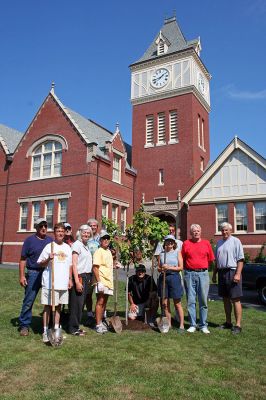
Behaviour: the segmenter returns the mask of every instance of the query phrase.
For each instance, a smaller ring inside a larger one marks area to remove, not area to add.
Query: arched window
[[[31,177],[32,179],[59,176],[61,176],[62,158],[62,145],[59,141],[50,140],[44,142],[37,147],[32,153],[32,166]]]

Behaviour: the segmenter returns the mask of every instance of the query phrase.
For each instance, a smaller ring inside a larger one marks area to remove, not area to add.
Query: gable
[[[211,178],[202,188],[192,200],[191,204],[224,200],[228,200],[246,198],[246,199],[256,197],[256,198],[265,197],[266,193],[266,169],[254,159],[240,149],[235,149],[221,166],[215,172]]]
[[[124,154],[126,153],[126,151],[123,140],[122,139],[120,132],[118,132],[120,131],[116,132],[113,138],[112,143],[112,147],[113,149],[118,151]]]

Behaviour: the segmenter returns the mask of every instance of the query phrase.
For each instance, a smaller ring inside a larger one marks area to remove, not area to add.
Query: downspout
[[[5,240],[6,220],[7,209],[8,193],[9,185],[10,167],[13,160],[12,155],[7,155],[6,158],[5,170],[7,169],[6,189],[5,192],[4,208],[3,219],[2,238],[2,243],[0,251],[0,263],[2,263],[3,252],[3,248]]]
[[[98,204],[98,195],[99,187],[98,189],[99,183],[99,159],[96,158],[97,165],[96,172],[96,183],[95,200],[95,214],[94,218],[97,220]]]

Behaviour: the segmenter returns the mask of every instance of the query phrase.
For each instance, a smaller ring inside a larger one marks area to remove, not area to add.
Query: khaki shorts
[[[68,304],[68,290],[56,290],[55,288],[55,306],[57,306],[60,304]],[[46,305],[51,305],[52,303],[52,299],[51,292],[52,292],[50,289],[42,288],[41,297],[41,304]]]
[[[95,285],[95,292],[96,294],[101,293],[105,294],[106,295],[113,295],[113,290],[108,288],[109,287],[104,286],[104,291],[102,292],[98,292],[97,285]]]

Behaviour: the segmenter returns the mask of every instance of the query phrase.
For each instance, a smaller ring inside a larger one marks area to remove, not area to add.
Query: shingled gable
[[[213,163],[212,163],[201,177],[191,188],[184,196],[182,200],[183,203],[188,204],[196,203],[195,199],[201,192],[204,188],[226,163],[233,154],[237,151],[243,152],[245,155],[254,161],[265,175],[266,166],[266,162],[265,158],[260,155],[241,140],[237,137],[235,137]],[[266,191],[261,195],[265,197]],[[205,201],[197,201],[200,203]]]
[[[156,42],[159,36],[162,36],[167,42],[168,48],[165,54],[166,55],[185,50],[191,48],[195,49],[199,42],[199,39],[195,39],[187,41],[178,25],[175,17],[165,19],[164,24],[149,47],[141,58],[134,63],[132,65],[155,59],[162,56],[157,54],[157,44]]]
[[[1,124],[0,125],[0,142],[6,155],[8,155],[13,154],[15,150],[23,135],[24,134],[14,129]]]

